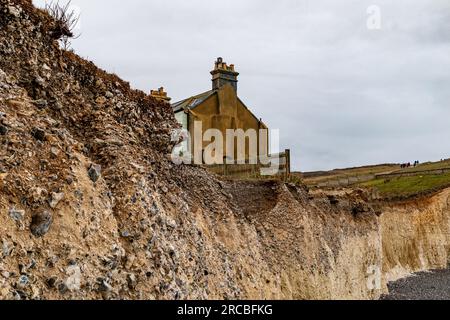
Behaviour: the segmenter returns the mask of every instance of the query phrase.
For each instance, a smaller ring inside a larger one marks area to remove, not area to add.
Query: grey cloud
[[[271,127],[280,129],[282,147],[292,148],[294,164],[298,170],[317,170],[385,162],[393,162],[434,160],[449,156],[448,145],[450,130],[448,123],[450,116],[450,3],[446,0],[423,1],[419,0],[352,0],[336,1],[288,0],[276,1],[260,0],[232,1],[131,0],[127,2],[115,0],[73,0],[73,4],[81,8],[82,36],[72,44],[76,52],[109,71],[117,73],[136,87],[146,91],[163,85],[175,101],[210,89],[210,70],[216,57],[221,55],[228,63],[234,63],[240,73],[239,94],[249,107]],[[367,7],[373,3],[381,8],[382,30],[366,29]],[[44,0],[34,1],[41,6]]]

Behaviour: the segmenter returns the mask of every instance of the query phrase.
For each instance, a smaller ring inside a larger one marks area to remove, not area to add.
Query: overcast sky
[[[73,42],[73,47],[78,54],[110,72],[116,73],[135,87],[147,91],[164,86],[174,102],[211,89],[210,73],[216,58],[221,55],[228,64],[234,63],[240,73],[238,91],[240,98],[272,128],[280,129],[281,147],[292,149],[294,169],[306,171],[382,163],[435,160],[450,157],[450,0],[323,0],[263,0],[128,0],[73,0],[72,5],[79,7],[81,12],[80,29],[81,37]],[[367,11],[371,5],[377,5],[381,14],[380,29],[375,29],[376,13]],[[34,0],[41,7],[46,1]]]

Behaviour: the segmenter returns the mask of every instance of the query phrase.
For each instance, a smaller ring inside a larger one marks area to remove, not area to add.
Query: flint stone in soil
[[[367,208],[362,204],[355,204],[352,208],[352,214],[355,216],[361,213],[367,212],[369,211],[368,208]]]
[[[43,211],[43,212],[36,214],[32,217],[32,220],[30,228],[32,234],[36,237],[41,237],[45,235],[49,230],[52,223],[52,214],[47,211]]]
[[[51,277],[46,280],[46,285],[50,288],[54,288],[56,284],[57,280],[57,278],[55,277]]]
[[[52,193],[52,197],[49,203],[50,207],[54,209],[55,208],[56,208],[58,204],[64,197],[64,193]]]
[[[66,273],[70,276],[66,279],[65,283],[66,287],[71,291],[75,291],[80,290],[81,284],[81,271],[79,266],[75,265],[71,265],[67,268]]]
[[[21,275],[18,280],[17,285],[18,288],[24,288],[28,285],[29,281],[29,279],[27,275]]]
[[[44,141],[45,139],[45,131],[39,128],[34,128],[32,131],[32,135],[36,140],[40,141]]]
[[[93,182],[97,182],[101,175],[101,167],[100,165],[92,164],[89,169],[88,172],[88,174],[90,178]]]
[[[0,135],[6,135],[8,131],[7,127],[6,127],[2,125],[0,125]]]
[[[35,78],[35,82],[39,85],[43,87],[45,87],[46,86],[46,82],[45,81],[42,77],[38,76],[36,77]]]
[[[64,295],[65,294],[69,291],[69,289],[66,285],[65,283],[61,283],[58,285],[58,289],[59,293]]]
[[[9,13],[15,17],[19,17],[21,13],[21,9],[14,6],[8,6],[7,8]]]
[[[50,150],[51,153],[53,157],[56,157],[54,158],[58,157],[58,156],[60,153],[59,149],[55,147],[52,147]]]
[[[128,286],[130,289],[134,289],[135,288],[137,283],[136,276],[133,274],[128,274],[127,277],[127,282]]]
[[[66,183],[69,185],[71,185],[73,182],[74,181],[72,177],[71,176],[67,176],[69,177],[66,177]]]
[[[11,218],[15,221],[19,221],[23,219],[25,212],[22,210],[18,210],[14,208],[12,208],[9,210],[9,214]]]
[[[121,234],[122,237],[125,238],[129,238],[131,237],[131,233],[127,231],[122,231]]]
[[[334,195],[330,195],[329,194],[328,199],[330,202],[331,203],[329,204],[336,205],[340,202],[339,201]]]
[[[14,246],[10,246],[10,245],[7,241],[3,239],[2,242],[2,251],[3,257],[5,257],[9,256],[14,248]]]
[[[98,278],[97,280],[98,284],[98,291],[103,292],[108,292],[112,291],[113,288],[112,287],[107,281],[107,280],[102,278]]]
[[[46,107],[48,104],[47,100],[42,99],[34,101],[34,104],[38,107],[42,109]]]

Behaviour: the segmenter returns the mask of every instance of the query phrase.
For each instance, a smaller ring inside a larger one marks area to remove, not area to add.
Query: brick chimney
[[[218,89],[227,83],[232,85],[237,92],[237,82],[238,82],[237,78],[239,73],[235,71],[234,65],[232,64],[228,66],[220,56],[215,63],[215,67],[213,71],[211,71],[213,85],[212,86],[213,90]]]
[[[156,99],[160,101],[164,101],[165,102],[170,103],[171,99],[172,98],[168,97],[167,93],[165,92],[163,87],[161,87],[157,90],[151,90],[150,95]]]

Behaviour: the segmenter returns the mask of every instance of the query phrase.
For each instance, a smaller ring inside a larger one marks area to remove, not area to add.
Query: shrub
[[[71,43],[71,39],[75,39],[79,37],[74,34],[74,30],[79,20],[79,15],[74,11],[70,9],[71,1],[69,1],[64,5],[60,5],[59,1],[46,4],[45,9],[54,19],[55,25],[52,29],[51,34],[54,39],[60,41],[64,49],[66,50],[70,47]]]

